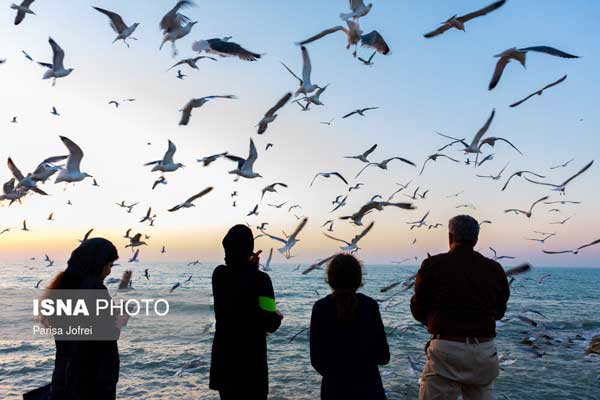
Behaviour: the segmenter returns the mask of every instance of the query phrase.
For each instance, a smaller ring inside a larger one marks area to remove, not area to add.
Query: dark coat
[[[55,340],[56,350],[55,367],[53,373],[49,400],[111,400],[116,398],[116,387],[119,377],[119,369],[120,363],[117,342],[116,340],[88,341],[75,341]],[[98,289],[103,289],[100,296],[108,299],[110,296],[105,286],[101,285]],[[115,328],[114,336],[118,338],[119,331]]]
[[[268,392],[268,376],[266,334],[275,332],[281,324],[281,319],[275,311],[275,302],[272,284],[268,275],[258,270],[257,265],[243,264],[233,266],[221,265],[215,268],[212,279],[216,328],[212,349],[209,388],[225,392],[241,392],[249,399],[266,399]]]
[[[310,353],[312,366],[322,375],[321,400],[382,400],[386,399],[379,371],[378,366],[388,364],[390,357],[387,340],[377,302],[371,298],[362,294],[357,294],[358,300],[358,309],[357,318],[351,322],[340,321],[337,317],[337,309],[334,298],[330,295],[316,302],[312,311],[310,331]]]
[[[500,264],[465,246],[459,246],[447,253],[436,255],[424,260],[416,278],[414,295],[411,300],[411,310],[415,319],[427,326],[429,333],[453,336],[486,337],[495,337],[495,321],[501,319],[505,313],[510,293],[509,285],[504,271]]]

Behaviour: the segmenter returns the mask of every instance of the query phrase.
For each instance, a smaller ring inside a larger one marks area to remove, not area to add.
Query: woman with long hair
[[[119,375],[119,358],[117,340],[119,332],[117,318],[114,316],[114,340],[55,340],[56,348],[55,368],[53,373],[49,399],[54,400],[110,400],[116,398],[116,387]],[[105,277],[109,275],[114,262],[118,259],[118,252],[114,245],[108,240],[101,238],[92,238],[82,242],[79,247],[72,252],[66,270],[58,274],[47,288],[51,290],[76,290],[83,289],[96,290],[94,296],[110,300],[110,296],[106,287],[103,283]]]
[[[356,258],[348,254],[338,254],[330,262],[327,268],[327,281],[333,292],[313,305],[310,329],[310,350],[311,362],[316,371],[322,376],[321,400],[386,400],[378,366],[388,364],[390,357],[387,340],[377,302],[368,296],[356,292],[362,285],[362,266]]]
[[[212,350],[210,373],[210,389],[218,390],[221,400],[266,400],[268,392],[268,373],[266,335],[277,331],[283,317],[277,310],[271,280],[267,274],[259,270],[258,259],[260,252],[254,253],[254,240],[252,231],[245,225],[236,225],[230,229],[222,242],[225,252],[225,264],[215,268],[212,277],[212,282],[216,327]]]

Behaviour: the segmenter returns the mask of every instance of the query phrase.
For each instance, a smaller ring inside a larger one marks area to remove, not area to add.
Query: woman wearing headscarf
[[[119,356],[117,342],[119,335],[119,325],[123,320],[117,322],[117,317],[103,316],[99,318],[110,318],[111,326],[106,325],[107,320],[100,322],[113,340],[55,340],[56,348],[55,366],[50,387],[49,400],[110,400],[116,398],[116,387],[119,376]],[[104,278],[110,274],[113,264],[118,258],[117,250],[111,242],[102,238],[92,238],[82,242],[80,246],[72,252],[66,270],[58,274],[47,289],[64,290],[60,296],[65,296],[67,290],[94,290],[94,297],[110,301],[111,297],[103,283]]]
[[[390,355],[386,335],[377,302],[373,299],[356,291],[362,286],[362,266],[356,258],[348,254],[338,254],[330,262],[327,268],[327,280],[333,292],[318,301],[313,306],[310,329],[310,350],[311,362],[316,371],[322,376],[321,400],[386,400],[378,366],[389,363]]]
[[[258,268],[258,256],[261,252],[254,253],[254,240],[252,231],[246,225],[236,225],[230,229],[222,242],[225,253],[225,264],[215,268],[212,277],[216,329],[213,343],[210,372],[210,389],[218,390],[222,400],[234,400],[241,399],[262,400],[267,398],[268,390],[268,373],[266,336],[279,328],[283,316],[277,311],[272,284],[269,276]]]

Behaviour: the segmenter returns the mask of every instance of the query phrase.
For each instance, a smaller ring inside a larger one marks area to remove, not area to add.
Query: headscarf
[[[247,264],[250,256],[252,256],[254,249],[254,238],[251,229],[245,225],[239,224],[231,228],[223,239],[222,243],[225,253],[225,261],[228,266],[243,265]]]

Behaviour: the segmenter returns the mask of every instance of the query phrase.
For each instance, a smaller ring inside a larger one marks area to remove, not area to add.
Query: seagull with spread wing
[[[449,159],[451,161],[459,163],[460,161],[441,153],[436,153],[427,157],[427,158],[423,164],[421,171],[419,173],[419,177],[423,172],[428,161],[437,161],[437,158],[441,157]]]
[[[552,188],[553,191],[558,191],[562,194],[564,194],[566,189],[567,184],[569,183],[589,169],[592,165],[594,161],[592,160],[587,164],[579,171],[575,174],[563,182],[559,184],[554,184],[543,182],[536,181],[525,177],[523,178],[532,183],[553,187]]]
[[[63,63],[65,54],[63,49],[50,37],[49,42],[53,52],[53,59],[52,63],[48,63],[38,62],[38,64],[49,69],[43,75],[42,79],[48,79],[53,78],[52,86],[56,85],[56,79],[68,76],[74,69],[72,68],[65,68]]]
[[[110,25],[116,34],[117,32],[117,37],[113,40],[112,44],[119,40],[123,40],[124,43],[129,47],[127,40],[129,38],[134,40],[138,40],[131,36],[136,29],[140,23],[134,23],[130,26],[127,26],[122,17],[118,14],[114,12],[110,11],[97,7],[92,7],[97,11],[107,16],[110,20]]]
[[[352,12],[348,13],[340,13],[340,17],[343,21],[347,21],[351,19],[357,20],[362,17],[368,14],[373,6],[371,2],[366,6],[363,0],[349,0],[349,6]]]
[[[494,260],[509,259],[516,259],[514,258],[516,257],[503,255],[499,256],[497,255],[497,251],[494,248],[490,247],[489,248],[493,254],[493,258]]]
[[[252,139],[250,139],[249,154],[246,159],[233,155],[225,155],[226,158],[237,163],[237,168],[233,170],[229,171],[229,174],[234,174],[246,178],[251,179],[263,176],[258,173],[256,173],[253,169],[254,164],[257,159],[258,155],[256,147]]]
[[[296,90],[295,96],[297,96],[301,93],[306,96],[319,88],[319,86],[311,83],[312,64],[307,50],[305,46],[301,46],[301,51],[303,62],[302,74],[302,78],[298,77],[287,65],[282,62],[281,63],[287,71],[299,81],[300,87]]]
[[[182,167],[186,167],[181,163],[175,163],[173,159],[174,154],[176,151],[176,147],[174,143],[170,140],[168,140],[168,148],[161,160],[157,160],[146,163],[144,166],[148,166],[153,165],[152,172],[158,171],[163,172],[173,172],[177,170]]]
[[[516,214],[522,214],[526,216],[527,218],[531,218],[533,209],[537,204],[546,200],[550,197],[546,196],[533,202],[528,211],[524,211],[519,209],[508,209],[504,211],[506,213],[513,212]]]
[[[291,258],[290,252],[291,250],[299,240],[297,237],[301,230],[307,225],[308,218],[304,216],[294,231],[285,239],[275,236],[270,234],[263,230],[263,234],[272,239],[280,242],[285,245],[277,250],[288,259]]]
[[[350,242],[340,239],[334,237],[326,233],[322,233],[327,237],[345,244],[347,245],[339,248],[343,251],[355,252],[361,249],[356,245],[372,228],[374,225],[373,221],[357,235],[352,238]]]
[[[523,174],[530,174],[543,179],[545,178],[545,176],[526,170],[522,170],[514,173],[509,177],[504,185],[500,191],[504,191],[508,186],[512,178],[516,176],[519,177],[523,177]]]
[[[548,46],[532,46],[534,47],[520,48],[518,49],[515,47],[508,49],[494,56],[495,57],[499,58],[496,64],[488,89],[493,90],[498,84],[506,66],[510,63],[511,60],[517,60],[525,69],[526,61],[526,54],[530,51],[547,54],[558,57],[571,59],[579,57]]]
[[[320,39],[326,36],[336,32],[341,31],[345,33],[347,40],[347,44],[346,49],[348,49],[352,46],[357,46],[361,38],[362,32],[358,23],[350,20],[346,22],[347,28],[340,25],[327,29],[309,38],[302,41],[295,43],[302,46]],[[353,54],[356,55],[356,47]]]
[[[67,159],[66,168],[60,170],[54,183],[64,182],[71,183],[81,181],[88,177],[93,178],[91,175],[80,171],[80,165],[84,154],[82,150],[75,142],[64,136],[59,137],[69,152],[69,155]]]
[[[375,144],[372,146],[364,152],[358,155],[352,156],[345,156],[344,158],[352,159],[356,159],[361,161],[365,163],[369,163],[368,156],[377,148],[377,144]]]
[[[371,166],[376,166],[381,169],[383,170],[387,170],[388,165],[391,161],[396,160],[398,160],[410,165],[416,167],[416,164],[411,161],[401,157],[390,157],[392,158],[385,159],[380,162],[369,162],[359,171],[355,177],[356,180],[362,173],[366,169]]]
[[[159,49],[160,51],[165,43],[170,41],[172,45],[173,58],[177,55],[177,51],[175,41],[188,35],[193,27],[198,21],[192,21],[186,16],[178,12],[182,8],[194,5],[193,1],[187,0],[179,0],[176,4],[170,11],[163,16],[159,25],[160,28],[163,32],[163,39]]]
[[[210,59],[214,61],[218,61],[215,58],[207,56],[198,56],[196,57],[183,59],[179,61],[174,64],[169,68],[166,70],[168,71],[177,66],[182,65],[188,65],[190,68],[195,69],[199,69],[197,62],[202,59]]]
[[[333,171],[335,172],[320,172],[315,175],[309,186],[312,187],[313,184],[315,180],[319,177],[329,178],[334,176],[338,178],[342,181],[347,185],[348,185],[348,181],[338,172]]]
[[[506,168],[508,167],[509,163],[508,163],[495,175],[481,175],[477,174],[476,176],[478,177],[485,178],[489,178],[493,180],[499,180],[501,177]]]
[[[442,34],[447,31],[453,28],[458,30],[465,31],[465,23],[475,18],[483,16],[502,7],[507,0],[501,0],[493,3],[479,10],[460,16],[455,15],[451,17],[442,23],[437,29],[423,35],[426,38],[432,38]]]
[[[204,196],[209,193],[213,190],[213,189],[214,188],[209,186],[200,192],[192,196],[186,200],[184,202],[173,207],[168,210],[170,212],[174,212],[180,209],[185,208],[195,207],[194,201],[199,198]]]
[[[355,213],[351,215],[347,216],[343,216],[338,219],[345,220],[351,220],[352,223],[358,226],[363,226],[362,218],[374,210],[381,211],[386,207],[395,207],[410,210],[416,208],[410,203],[404,203],[398,202],[394,203],[385,201],[370,201],[364,205]]]
[[[192,110],[195,108],[200,108],[209,101],[213,99],[221,98],[228,99],[237,99],[236,95],[210,95],[212,96],[207,96],[199,98],[195,98],[188,101],[181,111],[182,115],[179,124],[184,126],[187,125],[191,117]]]
[[[566,80],[567,76],[568,75],[564,75],[564,76],[557,80],[551,83],[536,91],[522,99],[510,105],[511,108],[516,107],[525,102],[531,98],[537,95],[537,96],[541,96],[542,95],[544,91],[561,83]]]
[[[258,129],[257,134],[263,134],[267,129],[268,125],[274,121],[278,116],[276,113],[288,102],[292,95],[292,93],[288,92],[272,107],[267,111],[261,120],[258,124]]]
[[[430,213],[430,211],[427,211],[427,212],[420,220],[412,222],[407,222],[407,224],[411,225],[410,230],[414,229],[415,228],[419,228],[423,226],[428,226],[426,220],[428,216]]]
[[[575,255],[579,253],[579,251],[585,248],[596,245],[596,244],[600,244],[600,239],[596,239],[596,240],[578,247],[577,248],[572,250],[554,251],[542,250],[544,253],[549,254],[557,254],[570,253],[575,254]]]
[[[287,188],[289,186],[288,185],[282,182],[275,182],[275,183],[265,186],[261,191],[261,202],[266,192],[276,193],[278,191],[276,190],[277,186],[279,186]]]
[[[357,109],[349,113],[345,114],[342,118],[343,119],[347,118],[355,114],[365,117],[367,115],[363,114],[367,111],[371,110],[375,110],[379,108],[380,107],[366,107],[368,108]]]
[[[200,53],[205,52],[223,57],[235,57],[245,61],[255,61],[261,58],[262,55],[245,49],[237,43],[229,41],[229,37],[227,38],[214,38],[206,40],[200,40],[193,43],[192,50]]]
[[[32,11],[30,7],[34,0],[22,0],[20,4],[14,4],[16,3],[11,4],[10,8],[17,11],[14,21],[14,25],[19,25],[24,19],[27,14],[36,15],[35,11]]]
[[[483,127],[479,129],[479,130],[474,137],[470,144],[468,144],[461,140],[460,142],[465,146],[464,151],[466,153],[473,153],[477,154],[481,152],[480,147],[481,147],[480,142],[485,133],[487,132],[494,118],[495,114],[495,109],[493,109],[489,117]]]

